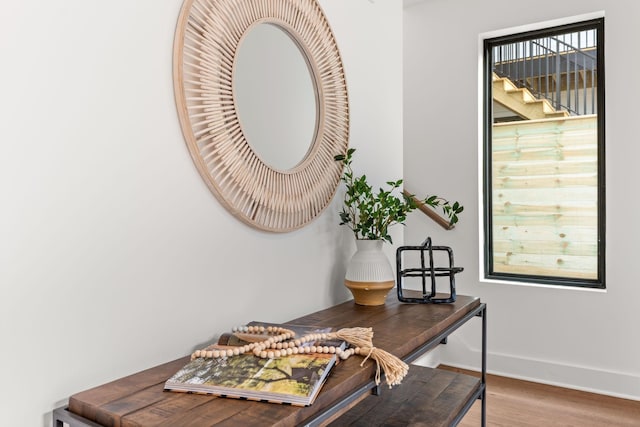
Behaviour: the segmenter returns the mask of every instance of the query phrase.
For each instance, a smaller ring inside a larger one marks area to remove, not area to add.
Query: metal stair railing
[[[500,76],[508,78],[518,87],[526,88],[539,99],[544,98],[549,100],[557,110],[566,110],[572,115],[582,115],[596,113],[596,103],[597,59],[595,54],[596,46],[596,30],[590,30],[556,36],[552,36],[511,43],[494,47],[494,72]]]

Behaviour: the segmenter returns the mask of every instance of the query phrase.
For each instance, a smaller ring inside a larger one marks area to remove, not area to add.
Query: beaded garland
[[[304,344],[310,342],[329,340],[338,338],[335,333],[325,333],[309,334],[294,340],[295,336],[295,332],[282,327],[266,326],[259,325],[257,326],[245,326],[235,327],[231,330],[235,333],[252,334],[268,334],[272,336],[261,342],[248,344],[231,349],[222,350],[210,349],[196,350],[192,355],[192,360],[199,357],[208,358],[218,358],[231,357],[249,352],[253,352],[256,357],[265,358],[278,358],[298,354],[336,354],[345,360],[347,358],[343,356],[344,351],[339,347],[331,346],[309,346]]]
[[[390,387],[399,384],[408,371],[408,365],[395,356],[373,346],[372,341],[373,333],[371,328],[348,328],[339,330],[335,332],[310,334],[297,338],[294,331],[278,326],[251,325],[247,326],[234,327],[231,331],[235,334],[267,334],[269,337],[262,341],[247,344],[229,349],[220,349],[211,346],[201,350],[197,350],[191,355],[191,359],[202,358],[228,358],[250,352],[260,358],[277,358],[300,354],[335,354],[344,361],[354,354],[366,356],[360,367],[371,357],[376,363],[376,384],[380,384],[381,372],[381,367],[385,374],[386,381]],[[341,347],[308,345],[308,343],[335,339],[346,341],[351,346],[344,351]]]

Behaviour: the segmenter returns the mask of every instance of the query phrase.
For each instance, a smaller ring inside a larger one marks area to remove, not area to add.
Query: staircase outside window
[[[494,81],[502,80],[507,91],[521,89],[525,93],[542,102],[559,114],[576,115],[597,114],[597,95],[595,90],[597,81],[597,30],[593,28],[582,31],[577,31],[523,40],[494,46],[492,55],[495,73]]]

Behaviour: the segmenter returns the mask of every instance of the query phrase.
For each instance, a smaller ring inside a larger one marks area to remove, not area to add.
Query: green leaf
[[[356,149],[347,149],[346,155],[340,154],[333,157],[337,161],[342,161],[344,169],[341,179],[345,184],[346,189],[343,208],[340,214],[340,225],[346,225],[353,231],[356,238],[363,239],[383,240],[393,243],[388,231],[389,227],[398,224],[404,225],[408,214],[418,208],[417,201],[401,192],[399,198],[393,194],[395,190],[401,187],[403,179],[386,181],[387,188],[379,188],[375,194],[372,187],[368,184],[366,175],[355,176],[351,167],[352,156]],[[423,203],[435,208],[440,206],[452,225],[458,221],[458,214],[464,209],[457,201],[452,205],[446,200],[436,195],[431,195]]]

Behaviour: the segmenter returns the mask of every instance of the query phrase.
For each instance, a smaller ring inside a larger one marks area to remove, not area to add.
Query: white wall
[[[430,0],[407,8],[404,13],[404,107],[405,115],[404,178],[414,191],[435,192],[460,201],[466,206],[460,223],[452,233],[437,228],[420,215],[412,214],[405,232],[405,244],[419,242],[428,234],[438,243],[453,246],[457,263],[466,269],[457,279],[460,293],[480,296],[488,305],[489,371],[501,374],[632,398],[640,399],[640,342],[637,331],[640,272],[637,268],[640,205],[633,186],[640,181],[640,170],[637,166],[640,150],[637,140],[637,95],[640,91],[640,84],[633,74],[640,66],[639,56],[630,53],[638,39],[634,32],[640,15],[640,3],[634,0],[571,0],[563,1],[541,0],[533,4],[521,1]],[[479,279],[478,170],[478,42],[480,34],[501,29],[598,11],[605,12],[606,81],[607,291],[600,292],[481,283]],[[443,363],[479,368],[479,321],[454,336],[447,346],[440,346]]]
[[[36,0],[0,3],[0,202],[0,364],[3,383],[0,398],[3,425],[20,426],[50,425],[51,409],[64,404],[70,394],[185,355],[232,326],[251,320],[285,321],[350,298],[342,284],[346,261],[356,247],[346,229],[338,227],[339,199],[308,227],[288,234],[269,234],[251,229],[227,213],[201,180],[184,144],[174,105],[171,70],[173,37],[181,1],[119,0],[105,2]],[[402,5],[395,0],[321,0],[343,56],[351,105],[351,145],[360,149],[355,164],[378,183],[402,176]]]

